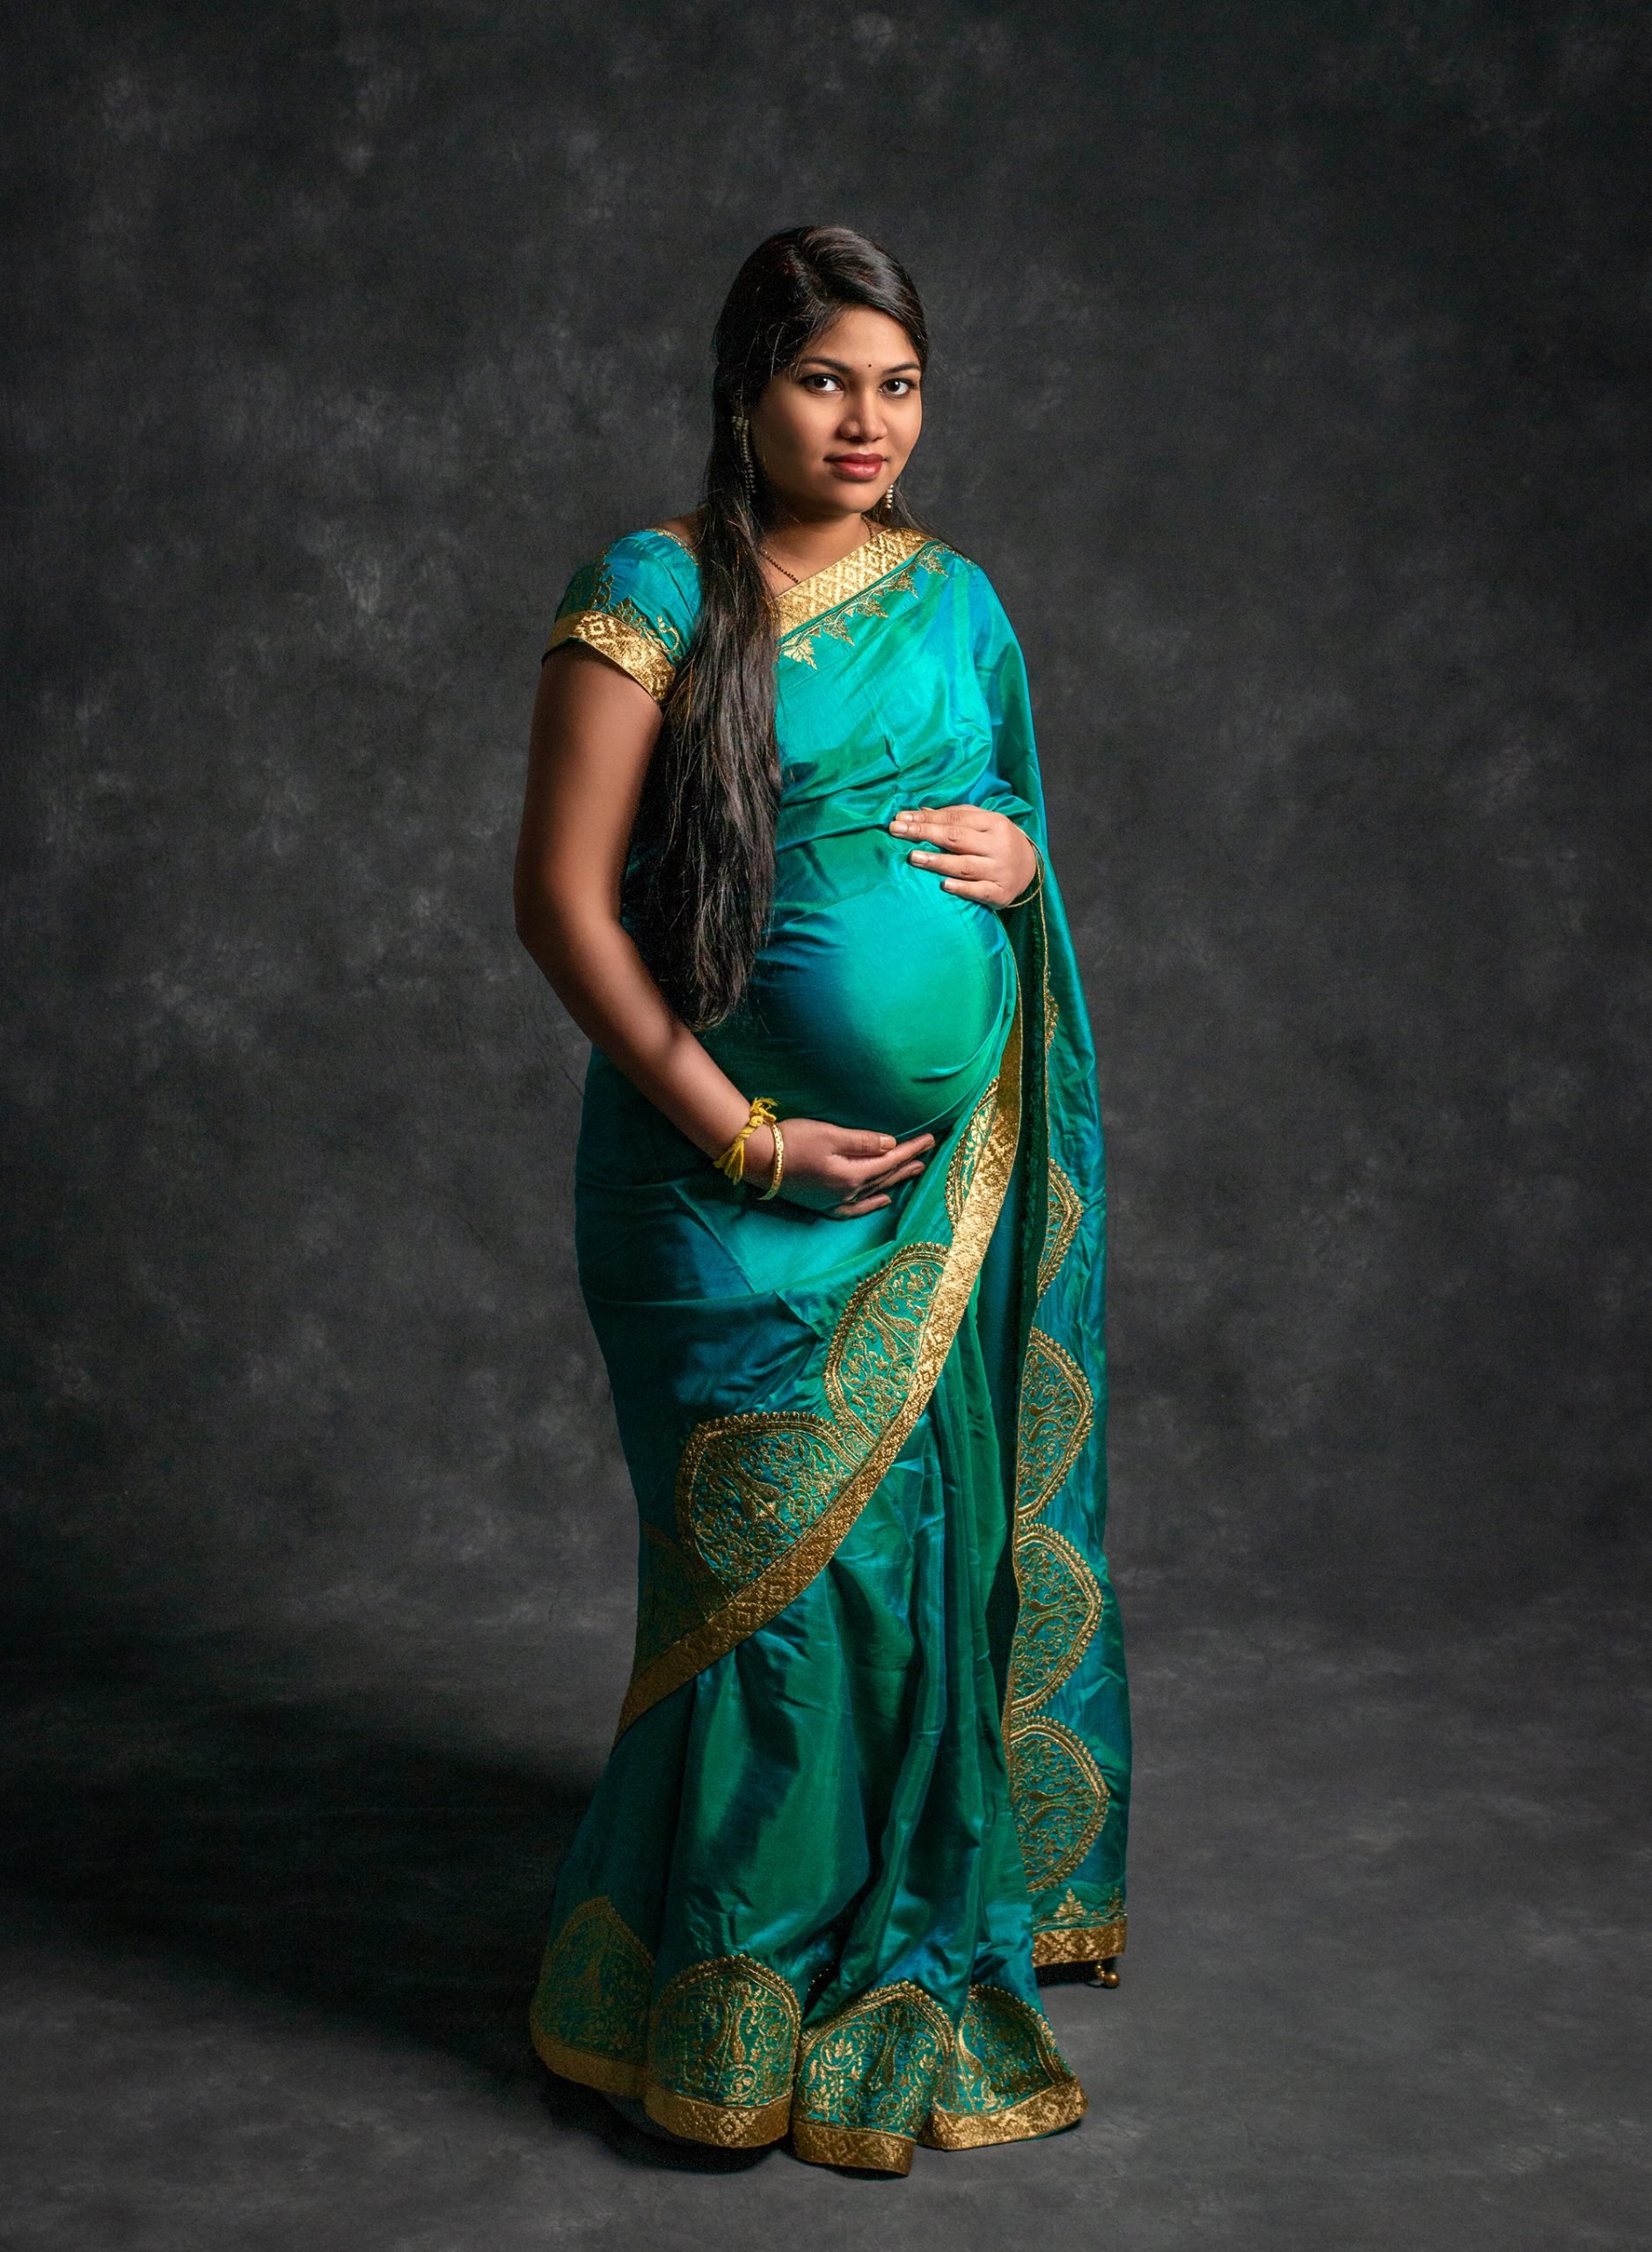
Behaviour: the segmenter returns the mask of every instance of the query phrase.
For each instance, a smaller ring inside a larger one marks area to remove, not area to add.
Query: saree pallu
[[[530,2028],[543,2061],[691,2139],[731,2147],[791,2139],[806,2160],[904,2174],[916,2142],[951,2149],[1041,2135],[1073,2123],[1086,2103],[1039,2006],[1037,1966],[1107,1960],[1123,1949],[1129,1725],[1118,1616],[1103,1557],[1103,1161],[1089,1031],[1056,882],[1001,914],[944,891],[887,827],[900,808],[969,801],[1004,811],[1048,853],[1025,671],[1011,625],[979,567],[917,532],[889,530],[782,598],[776,669],[782,786],[771,925],[741,1011],[705,1041],[738,1086],[791,1114],[938,1140],[927,1168],[884,1209],[844,1221],[735,1188],[605,1059],[592,1056],[575,1166],[580,1282],[605,1360],[641,1522],[637,1651],[615,1747],[559,1877]],[[654,530],[623,538],[569,585],[551,640],[583,640],[662,698],[692,639],[698,595],[692,553]]]

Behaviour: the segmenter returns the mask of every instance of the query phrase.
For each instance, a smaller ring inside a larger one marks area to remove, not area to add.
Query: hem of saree
[[[780,2139],[790,2124],[791,2099],[789,2091],[764,2105],[727,2107],[686,2096],[651,2080],[642,2098],[648,2117],[680,2136],[716,2147],[740,2148],[760,2146]]]
[[[1109,1960],[1126,1950],[1126,1925],[1122,1920],[1089,1927],[1052,1929],[1037,1932],[1033,1941],[1034,1967]]]
[[[971,1178],[924,1323],[906,1394],[872,1448],[826,1510],[789,1550],[721,1608],[634,1674],[622,1707],[616,1734],[620,1737],[644,1713],[761,1628],[796,1598],[827,1563],[886,1474],[926,1407],[963,1317],[1002,1207],[1020,1138],[1023,1012],[1019,983],[1013,1015],[1000,1063],[994,1118]]]
[[[533,2046],[541,2061],[556,2074],[605,2094],[640,2099],[645,2097],[647,2074],[644,2065],[572,2047],[535,2025],[530,2029]]]
[[[640,2101],[649,2117],[679,2135],[698,2142],[725,2148],[756,2146],[777,2141],[787,2132],[792,2102],[789,2093],[764,2106],[726,2107],[683,2095],[650,2079],[646,2066],[573,2047],[534,2027],[530,2036],[538,2058],[555,2074],[603,2094]]]
[[[811,2163],[903,2175],[910,2172],[914,2147],[914,2139],[884,2131],[843,2127],[809,2118],[793,2121],[792,2139],[793,2151],[799,2158]]]
[[[928,2146],[946,2150],[961,2150],[1041,2137],[1075,2124],[1087,2110],[1087,2100],[1078,2079],[1068,2077],[1000,2110],[961,2114],[934,2109],[919,2139]]]

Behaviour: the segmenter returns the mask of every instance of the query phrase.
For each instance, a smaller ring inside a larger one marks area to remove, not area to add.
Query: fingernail
[[[881,1149],[887,1151],[895,1146],[894,1137],[887,1135],[880,1136],[880,1144]]]

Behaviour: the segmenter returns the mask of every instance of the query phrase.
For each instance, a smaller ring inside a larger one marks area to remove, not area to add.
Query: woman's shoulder
[[[615,538],[581,567],[571,584],[595,584],[606,579],[628,584],[661,582],[698,595],[698,580],[693,517],[676,517],[625,533]]]
[[[699,601],[698,576],[691,545],[692,519],[679,518],[622,535],[574,572],[557,610],[545,654],[569,640],[579,640],[617,664],[662,701],[691,636]]]

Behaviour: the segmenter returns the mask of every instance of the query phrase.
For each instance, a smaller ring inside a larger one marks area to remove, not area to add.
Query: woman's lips
[[[827,464],[836,475],[857,481],[868,481],[879,476],[885,465],[884,457],[875,455],[839,455],[827,457]]]

